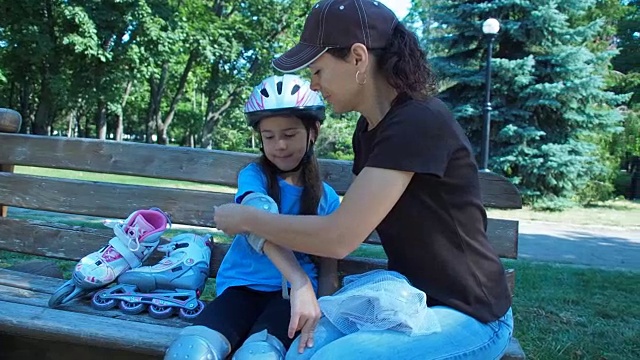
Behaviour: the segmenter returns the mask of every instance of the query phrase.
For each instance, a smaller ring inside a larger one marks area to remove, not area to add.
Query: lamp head
[[[500,29],[500,24],[498,20],[494,18],[490,18],[486,20],[485,20],[483,24],[482,29],[483,33],[489,35],[494,35],[498,33]]]

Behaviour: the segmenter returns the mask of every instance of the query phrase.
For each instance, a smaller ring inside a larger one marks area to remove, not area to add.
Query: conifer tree
[[[579,21],[597,0],[502,0],[498,1],[448,0],[439,1],[422,0],[414,2],[413,20],[420,19],[425,26],[423,39],[429,51],[431,62],[441,80],[441,98],[450,105],[475,147],[479,152],[482,130],[487,44],[481,29],[483,21],[492,16],[500,21],[501,29],[494,43],[492,66],[490,169],[506,176],[519,186],[526,200],[540,206],[559,207],[570,203],[581,191],[606,177],[612,171],[598,151],[596,137],[619,131],[622,117],[615,107],[627,98],[606,90],[605,78],[616,50],[591,51],[589,45],[598,40],[604,24],[599,20],[583,23]]]

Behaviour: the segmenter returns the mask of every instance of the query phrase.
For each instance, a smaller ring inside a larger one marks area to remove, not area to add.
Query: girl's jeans
[[[484,324],[467,315],[445,306],[431,307],[438,317],[441,328],[441,332],[420,336],[410,336],[401,332],[388,330],[380,331],[361,331],[346,335],[342,333],[325,318],[321,318],[314,334],[314,347],[306,348],[302,354],[298,354],[299,337],[290,347],[286,357],[287,360],[318,359],[348,359],[367,360],[400,359],[406,360],[415,359],[476,359],[483,360],[500,359],[509,344],[513,331],[513,321],[512,312],[510,308],[503,317],[493,322]]]

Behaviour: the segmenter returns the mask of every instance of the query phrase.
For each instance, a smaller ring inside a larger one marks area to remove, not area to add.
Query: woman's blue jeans
[[[441,327],[441,332],[420,336],[410,336],[401,332],[388,330],[380,331],[361,331],[345,335],[325,318],[321,318],[314,334],[314,347],[305,349],[302,354],[297,353],[299,338],[294,341],[286,356],[286,360],[321,359],[331,360],[338,359],[375,360],[398,359],[408,360],[413,359],[428,360],[441,359],[476,359],[483,360],[500,359],[510,342],[513,331],[513,318],[511,309],[501,318],[496,321],[485,324],[465,314],[445,306],[429,307],[435,312]]]

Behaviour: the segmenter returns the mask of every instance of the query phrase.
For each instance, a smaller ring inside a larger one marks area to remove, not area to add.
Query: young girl
[[[249,234],[239,234],[235,238],[219,269],[216,281],[217,296],[194,322],[194,326],[186,327],[167,350],[165,359],[183,359],[187,356],[198,359],[223,359],[235,350],[234,359],[283,359],[297,331],[302,329],[300,346],[313,346],[312,331],[320,317],[316,294],[318,286],[318,272],[315,264],[308,255],[294,252]],[[269,77],[256,86],[245,106],[245,113],[249,125],[260,133],[262,157],[241,170],[238,177],[238,189],[235,199],[236,203],[249,204],[275,213],[309,215],[327,215],[339,207],[339,198],[333,189],[321,181],[317,161],[312,149],[325,116],[325,107],[320,96],[310,89],[309,83],[294,75]]]

